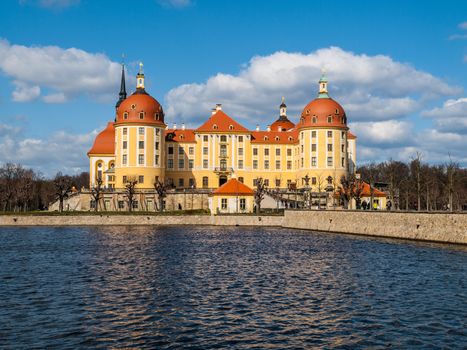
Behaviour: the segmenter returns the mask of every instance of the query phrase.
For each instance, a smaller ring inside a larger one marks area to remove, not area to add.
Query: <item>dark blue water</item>
[[[12,349],[147,348],[233,349],[388,348],[398,349],[429,348],[465,348],[467,341],[467,251],[466,247],[376,239],[273,228],[154,227],[106,227],[102,228],[13,228],[0,230],[0,348]]]

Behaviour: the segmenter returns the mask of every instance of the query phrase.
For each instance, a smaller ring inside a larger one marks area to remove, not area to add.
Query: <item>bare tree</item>
[[[136,177],[132,176],[128,177],[126,182],[125,185],[125,195],[127,200],[128,206],[128,210],[131,212],[133,208],[133,203],[135,202],[136,186],[137,182]]]
[[[321,193],[325,184],[325,180],[323,173],[319,173],[316,177],[317,181],[318,199],[318,209],[321,209]]]
[[[64,200],[68,198],[71,193],[72,189],[72,179],[69,175],[64,175],[60,172],[58,172],[55,177],[54,180],[55,194],[56,198],[59,202],[59,212],[63,212],[63,210]]]
[[[103,182],[102,178],[98,177],[95,182],[94,185],[91,190],[91,195],[95,204],[94,209],[97,213],[101,201],[103,190],[102,186]]]
[[[422,155],[421,153],[417,151],[415,155],[412,157],[411,166],[412,174],[413,174],[416,187],[417,205],[417,211],[421,211],[421,169]]]
[[[256,208],[256,214],[260,214],[261,203],[267,190],[266,185],[265,187],[264,181],[262,177],[260,177],[256,179],[256,187],[254,196],[254,200]]]
[[[158,196],[158,209],[161,213],[162,212],[164,208],[164,199],[167,195],[167,192],[169,188],[169,184],[165,181],[163,182],[158,179],[154,184],[155,190]]]

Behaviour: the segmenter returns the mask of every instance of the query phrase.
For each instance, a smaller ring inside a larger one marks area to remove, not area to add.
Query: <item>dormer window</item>
[[[184,135],[180,135],[180,138],[181,140],[184,139]]]
[[[341,123],[344,124],[344,117],[341,117]]]
[[[306,113],[308,116],[310,113],[310,112],[307,108]]]
[[[229,125],[229,130],[233,130],[234,128],[234,126],[233,125]]]
[[[124,120],[128,119],[128,112],[124,112],[123,115],[123,119],[126,119]]]
[[[131,107],[132,110],[135,110],[136,108],[136,104],[132,104]]]
[[[328,116],[327,119],[328,123],[332,123],[332,116]]]
[[[155,113],[154,118],[155,120],[159,120],[160,116],[159,118],[159,113]]]
[[[288,140],[291,141],[293,140],[293,138],[289,136]]]
[[[313,116],[312,121],[312,123],[316,124],[317,122],[317,117],[315,116]]]
[[[279,141],[280,139],[277,135],[275,138],[275,141]]]
[[[304,123],[304,119],[305,118],[301,117],[300,121],[303,125]]]
[[[268,136],[265,136],[264,139],[266,141],[270,140],[269,139]]]
[[[336,109],[335,112],[335,114],[339,114],[339,109]]]
[[[144,112],[140,112],[139,115],[139,119],[144,119]]]
[[[219,129],[218,128],[218,127],[215,123],[213,126],[214,131],[215,130]]]

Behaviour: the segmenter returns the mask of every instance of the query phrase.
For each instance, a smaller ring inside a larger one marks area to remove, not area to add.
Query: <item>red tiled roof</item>
[[[114,155],[115,151],[115,133],[114,122],[108,122],[107,127],[96,136],[94,143],[92,147],[88,152],[88,156],[94,154],[105,154]]]
[[[276,144],[295,144],[298,140],[298,133],[296,129],[292,131],[281,132],[277,131],[252,131],[251,134],[252,136],[251,143]]]
[[[254,191],[250,188],[236,179],[232,178],[213,192],[212,195],[235,195],[252,196],[254,195]]]
[[[215,114],[211,115],[211,117],[203,124],[194,131],[198,132],[248,132],[248,130],[225,113],[221,110],[218,110]],[[218,128],[214,128],[215,125]]]
[[[172,129],[168,129],[164,131],[165,137],[165,138],[167,142],[197,142],[195,141],[195,137],[194,130],[192,129],[175,129],[177,130]]]
[[[303,110],[300,120],[297,125],[298,128],[309,127],[333,127],[346,128],[347,126],[346,114],[342,106],[337,102],[330,98],[317,98],[308,103],[307,105]],[[331,122],[327,122],[330,115],[332,119]]]
[[[354,134],[350,132],[350,129],[347,133],[347,138],[350,139],[355,139],[357,138]]]

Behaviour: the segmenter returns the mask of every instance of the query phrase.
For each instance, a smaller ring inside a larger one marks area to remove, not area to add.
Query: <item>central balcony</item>
[[[214,172],[217,174],[230,174],[234,171],[232,167],[220,166],[221,167],[216,167],[214,168]]]

